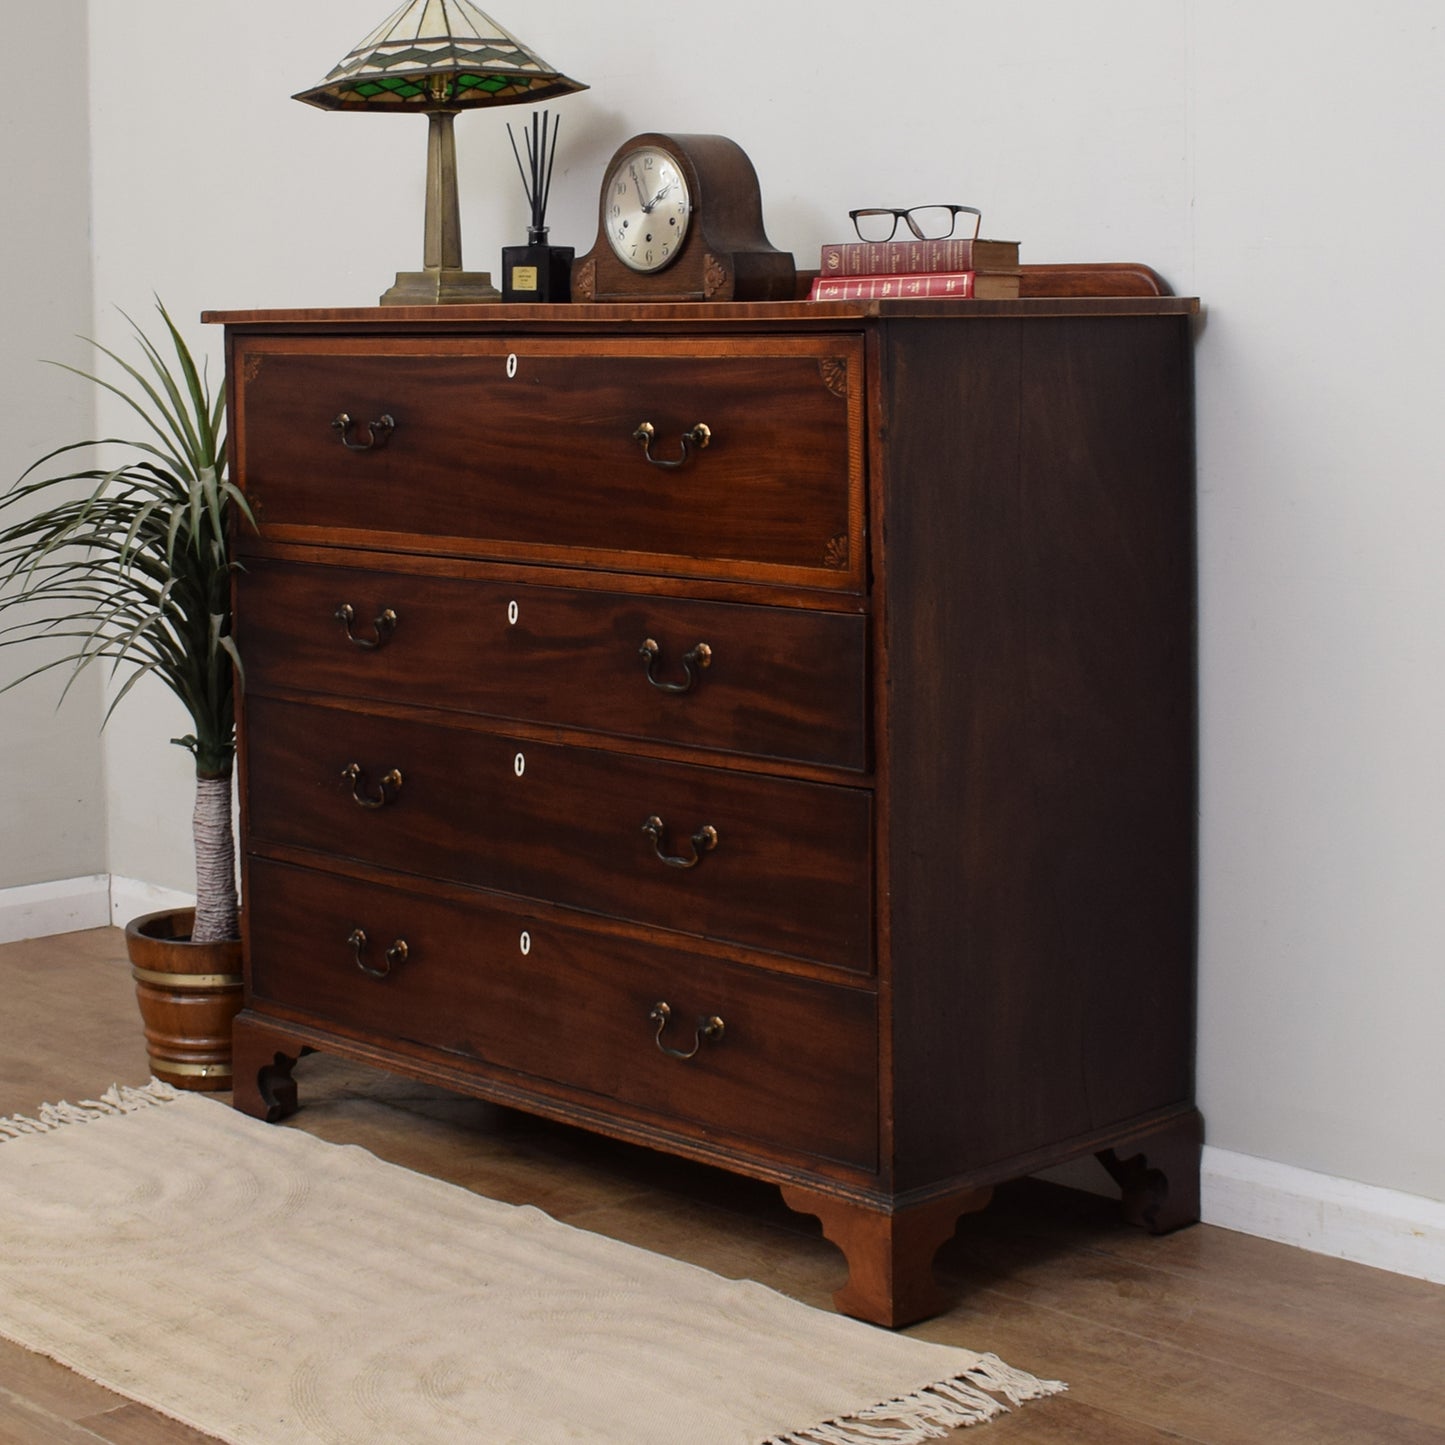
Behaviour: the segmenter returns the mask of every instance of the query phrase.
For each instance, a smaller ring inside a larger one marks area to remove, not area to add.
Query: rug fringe
[[[66,1125],[91,1122],[100,1118],[133,1113],[148,1107],[168,1102],[181,1097],[181,1091],[153,1076],[147,1086],[137,1087],[113,1085],[98,1100],[87,1100],[77,1104],[67,1103],[43,1104],[34,1118],[17,1114],[0,1120],[0,1142],[30,1134],[46,1133]]]
[[[955,1429],[986,1423],[1010,1408],[992,1395],[1002,1395],[1013,1406],[1062,1392],[1068,1388],[1062,1381],[1040,1379],[1009,1366],[990,1352],[977,1357],[977,1363],[961,1374],[922,1388],[913,1393],[820,1424],[804,1430],[772,1437],[761,1445],[921,1445],[927,1441],[945,1438]]]

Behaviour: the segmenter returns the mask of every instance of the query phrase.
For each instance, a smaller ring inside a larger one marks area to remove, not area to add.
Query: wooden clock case
[[[598,236],[592,248],[572,264],[572,296],[575,301],[744,301],[791,300],[796,292],[796,270],[793,256],[770,245],[764,230],[758,176],[749,158],[737,143],[723,136],[645,133],[625,141],[606,166],[599,198]],[[641,274],[619,260],[606,237],[607,182],[625,156],[644,147],[659,147],[674,157],[686,180],[692,200],[692,220],[675,260],[659,271]]]

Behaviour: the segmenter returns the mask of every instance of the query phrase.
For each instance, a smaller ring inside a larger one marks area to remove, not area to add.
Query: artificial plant
[[[237,937],[237,900],[231,803],[235,748],[234,689],[239,662],[231,633],[231,516],[251,520],[245,497],[227,481],[223,387],[215,394],[164,306],[156,303],[166,334],[160,347],[127,315],[142,357],[136,366],[94,340],[89,343],[124,374],[114,381],[68,365],[62,367],[119,398],[145,424],[142,439],[104,438],[73,442],[40,457],[0,499],[0,646],[65,640],[60,653],[7,684],[4,690],[54,668],[72,669],[61,696],[91,664],[108,663],[113,694],[104,720],[143,676],[157,675],[191,715],[193,733],[173,741],[193,754],[196,778],[194,832],[197,900],[192,941],[209,942]],[[86,461],[80,468],[35,476],[61,458]]]

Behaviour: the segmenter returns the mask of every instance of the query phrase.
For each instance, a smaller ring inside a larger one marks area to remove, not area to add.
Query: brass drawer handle
[[[331,426],[337,431],[344,446],[350,451],[363,452],[384,447],[397,424],[391,414],[383,414],[379,419],[366,424],[368,433],[367,440],[351,440],[353,420],[348,413],[343,412],[333,419]]]
[[[652,456],[651,445],[656,433],[652,423],[643,421],[634,432],[633,439],[641,444],[646,461],[655,466],[672,469],[683,466],[688,459],[690,446],[700,450],[705,449],[711,441],[711,429],[705,424],[700,422],[681,434],[681,456],[675,460],[668,460]]]
[[[724,1019],[716,1015],[700,1018],[696,1028],[693,1047],[687,1051],[672,1048],[662,1042],[662,1036],[670,1019],[672,1010],[666,1001],[658,1001],[649,1012],[649,1020],[657,1025],[655,1040],[658,1049],[667,1056],[681,1060],[688,1060],[697,1055],[704,1041],[716,1042],[722,1039],[725,1029]]]
[[[382,776],[373,794],[363,795],[358,788],[365,773],[360,764],[353,762],[342,771],[342,780],[351,783],[353,800],[360,806],[370,809],[379,809],[394,801],[402,785],[402,775],[399,769],[394,768]]]
[[[665,682],[655,676],[654,665],[661,652],[659,644],[653,638],[647,638],[639,649],[639,656],[645,660],[647,680],[654,688],[667,694],[685,694],[691,691],[699,679],[699,671],[710,666],[712,659],[712,650],[708,643],[701,642],[684,654],[682,660],[685,682]]]
[[[374,619],[372,625],[377,637],[372,639],[355,636],[351,628],[356,614],[350,604],[343,603],[336,610],[333,617],[343,625],[347,638],[358,647],[364,650],[375,650],[381,648],[390,638],[398,622],[398,615],[392,608],[386,608]]]
[[[383,979],[388,977],[393,967],[405,962],[409,955],[409,947],[404,939],[397,939],[386,949],[385,956],[387,961],[385,969],[374,968],[365,962],[364,953],[369,941],[364,930],[358,927],[351,932],[347,940],[354,949],[357,965],[362,972],[374,978]]]
[[[704,825],[691,835],[692,857],[670,856],[663,851],[661,840],[666,826],[658,815],[652,815],[644,823],[642,831],[651,838],[657,858],[669,867],[687,869],[697,866],[703,854],[717,848],[720,835],[712,825]]]

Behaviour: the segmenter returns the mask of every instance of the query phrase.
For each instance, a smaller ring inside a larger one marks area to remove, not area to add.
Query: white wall
[[[4,221],[0,231],[0,491],[52,448],[93,436],[94,417],[89,388],[62,371],[42,364],[44,357],[88,367],[95,358],[75,336],[89,334],[91,321],[87,88],[84,83],[87,30],[86,0],[53,0],[45,7],[20,7],[5,16],[5,44],[10,57],[67,55],[63,70],[70,78],[64,98],[38,100],[33,88],[16,82],[0,87],[0,173],[3,177]],[[93,875],[105,867],[105,803],[99,735],[101,715],[101,676],[92,669],[58,707],[68,671],[59,669],[0,696],[0,889]],[[0,688],[49,659],[64,656],[63,647],[0,649]]]
[[[1212,309],[1199,351],[1203,749],[1202,1100],[1213,1139],[1239,1151],[1445,1201],[1445,777],[1440,720],[1445,699],[1445,502],[1439,421],[1445,387],[1439,328],[1445,312],[1439,239],[1445,219],[1438,144],[1445,131],[1445,48],[1439,4],[1396,0],[1370,7],[1214,1],[1200,6],[1192,37],[1194,282]]]
[[[1442,43],[1435,0],[1384,0],[1369,9],[1300,0],[1110,0],[943,7],[930,0],[736,3],[726,11],[579,0],[491,0],[498,19],[591,90],[552,105],[563,126],[551,219],[554,242],[592,244],[599,169],[621,139],[643,129],[718,130],[740,141],[758,165],[771,237],[809,266],[855,204],[959,200],[983,206],[989,233],[1021,238],[1027,260],[1144,259],[1209,307],[1199,346],[1202,748],[1201,1097],[1213,1146],[1445,1201],[1445,967],[1436,879],[1445,873],[1445,814],[1439,744],[1445,580],[1436,559],[1445,525],[1435,414],[1441,393],[1438,141],[1442,131]],[[398,271],[421,264],[422,121],[326,114],[291,102],[383,16],[383,0],[130,1],[92,6],[95,273],[101,328],[114,334],[106,304],[144,309],[154,288],[185,318],[207,307],[370,304]],[[188,881],[186,761],[164,745],[179,725],[136,711],[110,738],[111,869],[181,887]],[[458,125],[466,263],[496,271],[500,246],[522,239],[526,212],[501,116],[465,116]],[[198,77],[189,102],[144,76]]]

